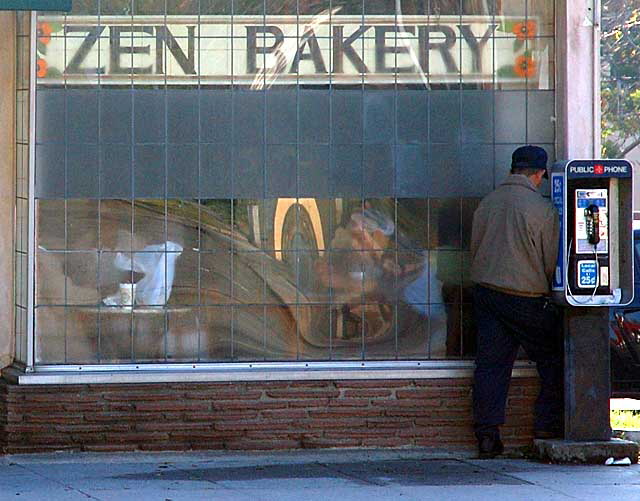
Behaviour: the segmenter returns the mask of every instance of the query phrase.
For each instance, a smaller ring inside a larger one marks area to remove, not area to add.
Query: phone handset
[[[589,243],[593,245],[597,245],[600,241],[599,230],[599,210],[598,206],[592,204],[587,207],[584,212],[585,218],[587,238]]]

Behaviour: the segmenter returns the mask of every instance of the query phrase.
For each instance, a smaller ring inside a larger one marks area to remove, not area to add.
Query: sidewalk
[[[254,501],[258,500],[299,501],[402,500],[406,501],[443,500],[567,500],[640,499],[640,467],[548,465],[520,459],[477,460],[430,450],[331,450],[327,451],[297,451],[278,453],[127,453],[111,454],[59,453],[0,457],[0,500],[19,499],[56,501],[61,500],[157,500],[164,501],[199,500]]]

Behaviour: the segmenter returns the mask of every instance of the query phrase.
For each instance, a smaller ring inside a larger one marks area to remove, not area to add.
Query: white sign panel
[[[77,16],[38,18],[38,83],[119,84],[132,81],[137,84],[246,84],[259,89],[278,84],[373,83],[480,83],[534,80],[539,76],[541,53],[536,50],[536,21],[486,16],[416,16],[399,19],[393,16],[341,16],[327,14],[317,16],[249,16],[153,17],[102,16],[98,18]]]

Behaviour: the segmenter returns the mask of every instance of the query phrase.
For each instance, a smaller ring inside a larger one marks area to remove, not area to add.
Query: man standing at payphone
[[[559,237],[559,221],[555,208],[537,191],[547,175],[547,154],[541,147],[529,145],[517,148],[512,155],[511,173],[497,189],[483,199],[474,213],[471,246],[471,279],[474,283],[474,312],[478,333],[476,364],[473,395],[474,425],[481,458],[495,457],[503,452],[499,429],[505,420],[505,410],[512,369],[520,346],[536,364],[541,380],[541,389],[535,407],[535,435],[539,438],[550,438],[561,435],[563,419],[562,388],[562,358],[559,317],[556,309],[549,299],[551,278],[556,265]]]

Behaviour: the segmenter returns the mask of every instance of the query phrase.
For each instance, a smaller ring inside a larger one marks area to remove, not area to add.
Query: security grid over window
[[[133,0],[74,0],[74,11],[67,16],[39,15],[36,28],[35,169],[35,229],[34,356],[36,365],[460,359],[474,352],[468,280],[470,221],[477,202],[507,175],[512,149],[523,143],[540,143],[554,159],[554,1],[493,1]]]

